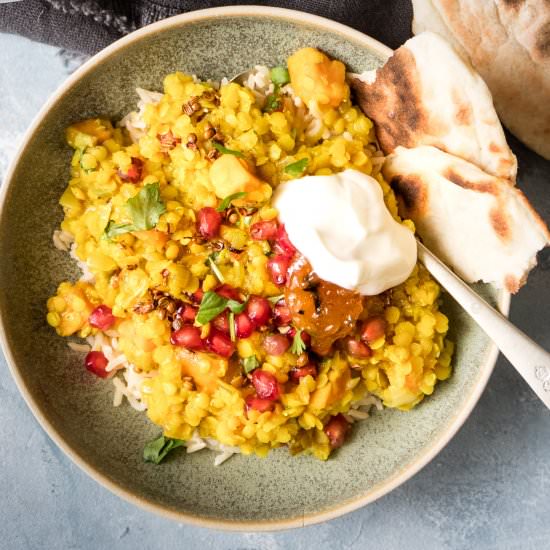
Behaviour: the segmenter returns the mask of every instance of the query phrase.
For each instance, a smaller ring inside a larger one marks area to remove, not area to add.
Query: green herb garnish
[[[235,300],[229,299],[222,296],[213,291],[209,291],[204,294],[196,318],[197,323],[203,325],[207,323],[227,308],[233,313],[241,313],[244,309],[246,305],[246,301],[242,303]]]
[[[278,66],[271,69],[270,74],[271,81],[277,86],[281,87],[290,82],[290,78],[289,73],[286,67],[282,66]]]
[[[231,341],[234,342],[236,341],[235,322],[235,315],[233,311],[229,311],[228,321],[229,325],[230,337]]]
[[[166,437],[162,434],[160,437],[147,443],[144,448],[143,455],[145,462],[150,462],[158,465],[173,449],[184,445],[184,441],[182,440]]]
[[[240,360],[243,367],[245,374],[248,374],[260,366],[259,362],[256,356],[254,355],[253,355]]]
[[[279,294],[281,295],[273,296],[268,298],[269,302],[274,305],[278,303],[280,300],[284,298],[284,294]]]
[[[230,205],[232,201],[240,199],[244,197],[248,193],[244,192],[239,192],[232,194],[225,197],[220,204],[216,209],[218,212],[222,212],[226,210]]]
[[[222,284],[225,283],[225,279],[219,268],[215,262],[215,259],[212,253],[208,258],[208,262],[212,271],[217,278]]]
[[[306,346],[301,337],[302,329],[297,329],[295,334],[293,340],[290,350],[293,354],[297,355],[301,355],[305,350]]]
[[[230,154],[241,158],[245,158],[242,152],[236,150],[232,150],[225,147],[221,144],[217,142],[213,141],[215,142],[212,142],[213,147],[221,153],[224,154]]]
[[[270,77],[274,85],[273,93],[267,96],[263,111],[268,112],[272,112],[281,108],[281,99],[279,95],[280,88],[290,82],[290,77],[287,69],[282,66],[271,68]]]
[[[107,226],[105,227],[104,234],[107,239],[113,239],[114,237],[136,230],[132,224],[116,224],[113,220],[109,220]]]
[[[300,176],[308,165],[309,160],[308,158],[304,158],[288,165],[284,168],[284,172],[289,175],[293,177]]]
[[[280,99],[279,99],[277,94],[275,93],[274,93],[267,96],[263,111],[268,112],[272,112],[280,108],[281,106]],[[277,87],[276,86],[275,89],[278,94],[278,91]]]
[[[110,239],[121,234],[133,231],[140,231],[153,229],[158,222],[161,215],[166,212],[166,207],[160,198],[160,187],[158,181],[144,186],[136,195],[128,200],[125,206],[134,223],[128,224],[117,224],[110,220],[107,225],[104,231],[106,238]]]

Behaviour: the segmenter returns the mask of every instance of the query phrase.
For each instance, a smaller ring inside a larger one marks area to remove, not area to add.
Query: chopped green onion
[[[236,341],[235,326],[235,315],[232,310],[229,313],[228,319],[230,335],[231,341],[234,342]]]
[[[220,204],[216,209],[218,212],[222,212],[226,210],[230,205],[232,201],[240,199],[246,196],[247,192],[238,192],[233,194],[232,194],[225,197]]]
[[[277,93],[274,93],[267,96],[263,111],[268,112],[272,112],[280,108],[280,100],[276,94]],[[278,92],[277,86],[276,88],[276,92]]]
[[[242,152],[234,150],[229,149],[225,147],[221,144],[217,142],[213,141],[213,147],[221,153],[224,154],[228,154],[236,156],[241,158],[245,158]]]
[[[209,264],[212,271],[216,277],[222,284],[226,282],[225,281],[224,277],[214,260],[210,255],[208,259]]]
[[[270,77],[273,83],[278,86],[283,86],[290,82],[290,78],[289,73],[286,67],[282,66],[278,66],[271,69],[270,73]]]
[[[306,168],[308,164],[309,160],[308,158],[304,158],[288,165],[284,168],[284,172],[289,175],[293,177],[297,177],[297,176],[301,175]]]

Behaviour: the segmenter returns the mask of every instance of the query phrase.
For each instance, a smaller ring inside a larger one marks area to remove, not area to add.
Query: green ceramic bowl
[[[81,367],[82,356],[70,350],[45,322],[45,303],[60,281],[77,274],[67,256],[53,247],[51,235],[63,216],[57,201],[68,180],[71,154],[63,139],[66,126],[85,117],[105,116],[116,120],[135,106],[137,86],[159,90],[164,74],[180,70],[215,79],[238,73],[256,64],[277,65],[300,46],[316,46],[346,63],[350,71],[359,72],[378,66],[392,51],[357,31],[331,21],[295,11],[245,6],[203,10],[165,20],[134,33],[102,51],[72,75],[43,108],[27,134],[3,186],[0,226],[0,299],[2,343],[21,393],[48,434],[85,472],[123,498],[174,519],[218,528],[248,530],[289,528],[315,523],[339,516],[375,500],[404,482],[436,455],[466,419],[478,399],[493,368],[497,352],[488,339],[449,298],[444,309],[451,319],[451,337],[456,343],[453,378],[439,385],[434,395],[411,412],[385,411],[356,426],[349,442],[326,463],[307,456],[291,457],[285,448],[277,450],[266,459],[234,456],[221,467],[213,467],[213,454],[202,452],[186,456],[179,451],[159,467],[142,462],[142,445],[159,432],[157,427],[127,405],[112,408],[112,385],[90,375]],[[510,298],[487,287],[478,287],[485,296],[506,311]]]

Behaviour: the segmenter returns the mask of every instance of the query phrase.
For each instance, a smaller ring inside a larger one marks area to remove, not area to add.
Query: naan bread
[[[383,174],[399,197],[401,214],[413,220],[419,233],[427,247],[449,265],[467,282],[492,282],[514,294],[523,285],[530,269],[536,265],[536,253],[550,243],[550,234],[545,224],[531,207],[523,193],[504,179],[487,174],[475,165],[430,146],[422,146],[412,149],[397,147],[394,153],[387,158],[382,170]]]
[[[413,32],[417,34],[427,30],[436,32],[452,42],[458,51],[468,56],[472,64],[485,80],[492,93],[496,109],[505,125],[522,141],[545,158],[550,158],[550,0],[413,0],[414,15]]]
[[[480,76],[453,49],[445,40],[435,33],[424,33],[409,40],[392,55],[383,67],[377,70],[374,82],[352,77],[350,83],[364,112],[374,121],[381,148],[387,154],[393,152],[398,145],[411,148],[422,145],[430,145],[474,163],[487,172],[514,182],[517,170],[516,159],[508,146],[500,123],[494,109],[490,92]]]

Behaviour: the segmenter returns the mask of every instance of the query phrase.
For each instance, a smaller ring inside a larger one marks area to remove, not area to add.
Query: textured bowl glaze
[[[171,18],[131,34],[97,55],[70,77],[39,114],[28,133],[3,185],[0,225],[0,303],[3,347],[22,395],[48,434],[87,473],[123,498],[173,518],[219,528],[248,530],[289,528],[324,521],[367,504],[399,485],[426,464],[450,439],[470,413],[485,386],[496,359],[496,348],[451,299],[445,299],[444,311],[451,317],[451,337],[456,343],[453,378],[438,385],[435,394],[411,412],[385,411],[356,426],[348,443],[326,463],[307,456],[291,457],[285,448],[277,450],[266,459],[237,456],[215,469],[211,452],[202,452],[187,456],[179,449],[159,467],[142,462],[142,446],[160,430],[128,405],[112,408],[113,386],[92,376],[82,368],[82,355],[71,351],[45,322],[45,302],[62,280],[78,275],[65,254],[53,248],[51,234],[63,216],[57,201],[68,181],[71,153],[63,137],[68,124],[87,117],[102,116],[116,120],[135,106],[137,86],[160,90],[163,76],[177,69],[213,79],[234,75],[256,64],[277,65],[300,46],[316,46],[346,63],[350,71],[359,72],[376,67],[391,53],[388,48],[360,33],[326,19],[288,10],[245,6],[205,10]],[[509,296],[481,286],[477,290],[504,310],[508,310]]]

